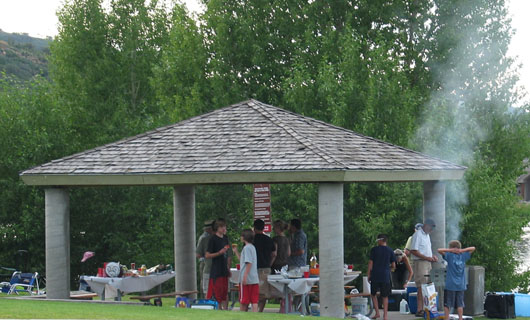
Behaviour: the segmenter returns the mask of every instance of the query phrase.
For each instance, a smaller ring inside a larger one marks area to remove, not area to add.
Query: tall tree
[[[164,7],[159,5],[158,1],[118,0],[111,1],[109,12],[105,11],[101,0],[71,0],[59,12],[59,33],[51,48],[50,69],[51,77],[55,85],[55,91],[64,104],[70,108],[72,120],[79,135],[77,139],[83,147],[100,145],[153,127],[151,116],[157,113],[153,91],[149,83],[153,66],[160,60],[161,46],[168,41],[169,18]]]

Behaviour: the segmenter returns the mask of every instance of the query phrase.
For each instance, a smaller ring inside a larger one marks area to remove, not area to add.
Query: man
[[[228,251],[231,250],[229,241],[226,235],[226,222],[217,219],[214,225],[214,229],[215,233],[209,239],[205,257],[207,259],[212,259],[208,289],[206,298],[211,299],[213,295],[219,304],[219,309],[224,310],[228,310],[228,282],[230,275],[230,268],[231,260]]]
[[[373,319],[378,319],[380,316],[379,307],[377,299],[377,292],[380,292],[383,302],[383,319],[388,320],[388,298],[391,293],[391,280],[390,271],[395,269],[396,265],[396,258],[393,250],[387,246],[387,242],[388,236],[385,234],[379,234],[377,237],[377,246],[373,247],[370,252],[367,274],[370,285],[371,296],[374,308],[376,313]]]
[[[305,266],[307,263],[307,237],[302,228],[300,219],[292,219],[289,224],[290,238],[290,246],[291,254],[288,261],[289,269]]]
[[[263,220],[257,218],[254,222],[254,247],[256,248],[257,256],[257,264],[259,280],[259,294],[258,311],[263,312],[267,299],[270,298],[270,288],[267,279],[271,272],[271,267],[276,257],[276,248],[272,239],[263,232],[265,224]]]
[[[205,256],[209,238],[210,238],[213,233],[213,224],[216,220],[206,220],[203,226],[203,234],[199,238],[197,243],[196,252],[196,256],[199,260],[199,266],[200,288],[201,294],[204,299],[208,291],[209,276],[211,267],[211,259],[206,259]]]
[[[431,243],[429,234],[435,229],[435,222],[431,219],[426,219],[422,227],[417,230],[416,231],[413,236],[410,251],[414,262],[413,265],[414,280],[418,290],[417,311],[416,316],[423,317],[424,310],[423,309],[422,289],[421,285],[428,283],[430,271],[432,267],[431,263],[438,261],[437,257],[432,254]]]
[[[288,263],[289,269],[297,268],[307,265],[307,237],[302,228],[300,219],[292,219],[289,224],[290,240],[290,247],[291,255],[289,256]],[[300,306],[301,297],[296,295],[293,299],[293,306]]]

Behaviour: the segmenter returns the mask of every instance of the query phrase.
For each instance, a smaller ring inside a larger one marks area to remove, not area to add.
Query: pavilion
[[[445,181],[461,179],[466,168],[338,127],[253,100],[248,100],[196,117],[113,143],[66,157],[23,171],[20,175],[25,184],[45,187],[45,217],[47,298],[69,298],[70,276],[69,187],[98,186],[173,186],[174,216],[174,234],[176,291],[196,290],[195,229],[195,185],[205,184],[302,183],[319,183],[318,196],[321,310],[322,316],[344,318],[343,266],[344,262],[343,237],[343,184],[350,182],[423,182],[423,216],[434,220],[437,226],[436,231],[431,236],[434,250],[445,245]]]

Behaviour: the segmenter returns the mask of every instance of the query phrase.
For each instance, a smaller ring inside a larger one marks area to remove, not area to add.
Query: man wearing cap
[[[206,220],[203,226],[203,234],[199,238],[197,243],[196,252],[196,256],[199,260],[200,290],[203,297],[205,297],[208,290],[209,277],[211,266],[211,259],[206,259],[205,255],[209,239],[213,232],[213,224],[216,220]]]
[[[428,276],[432,267],[431,263],[437,261],[437,257],[432,254],[431,242],[429,234],[432,232],[435,227],[435,222],[431,219],[426,219],[422,227],[415,231],[412,239],[411,250],[412,258],[414,262],[413,266],[414,280],[418,290],[417,309],[416,316],[420,316],[423,317],[423,307],[422,290],[421,285],[428,283]]]

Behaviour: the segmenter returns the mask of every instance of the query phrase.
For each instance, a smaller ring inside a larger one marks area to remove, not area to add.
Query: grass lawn
[[[47,301],[37,300],[22,300],[6,299],[4,295],[0,295],[0,318],[6,318],[25,319],[29,318],[82,319],[168,319],[191,320],[208,319],[249,319],[249,313],[238,312],[232,311],[202,310],[174,308],[175,299],[169,298],[163,300],[163,306],[159,307],[139,305],[125,305],[72,302]],[[273,319],[293,319],[298,316],[278,314],[276,313],[261,313],[259,314],[251,314],[253,318],[266,320]]]
[[[253,318],[266,320],[273,319],[296,319],[301,317],[294,315],[287,315],[275,313],[265,313],[253,314],[231,311],[196,310],[192,309],[174,308],[175,298],[164,298],[162,307],[147,306],[141,305],[125,305],[92,303],[72,302],[44,301],[39,299],[31,300],[23,300],[7,299],[5,294],[0,294],[0,318],[25,319],[31,318],[60,319],[161,319],[197,320],[206,318],[214,319],[247,319],[251,316]],[[517,319],[530,320],[530,318],[517,317]],[[474,317],[474,319],[489,319],[484,317]],[[332,319],[330,318],[319,317],[322,319]],[[129,300],[126,295],[124,300]],[[268,307],[278,307],[273,305]]]

